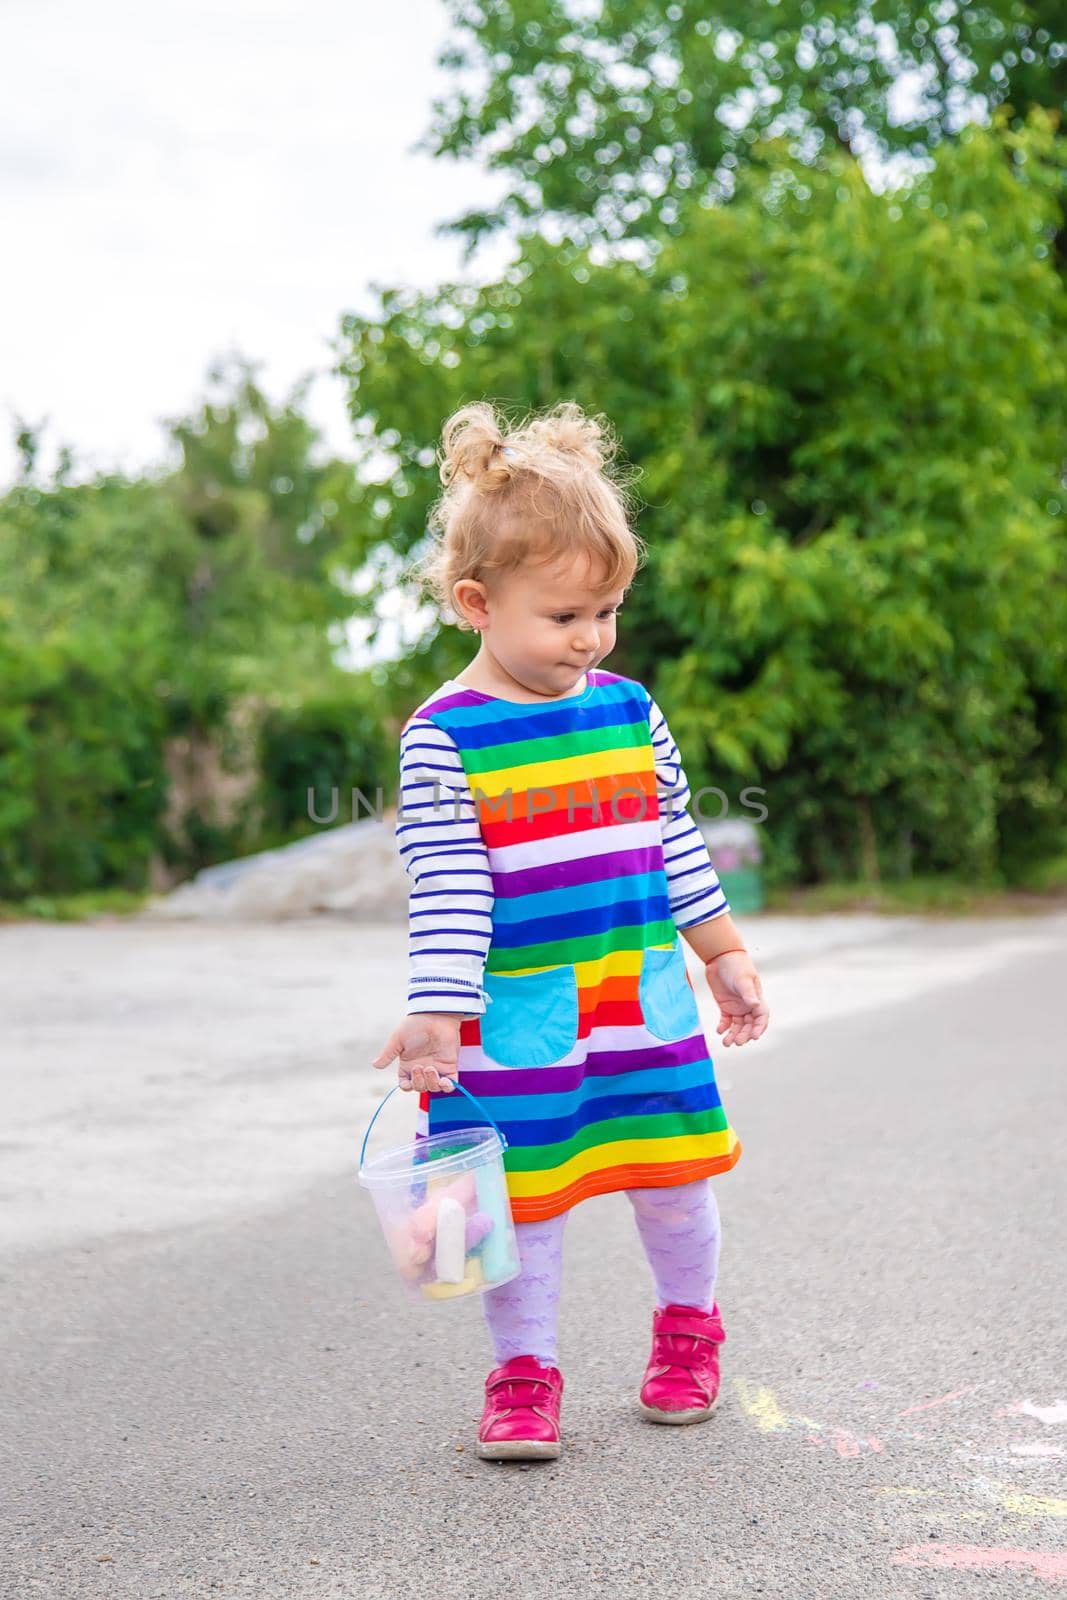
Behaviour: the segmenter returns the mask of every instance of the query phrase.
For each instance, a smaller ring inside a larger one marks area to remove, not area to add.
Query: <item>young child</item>
[[[489,1459],[558,1457],[563,1383],[556,1351],[562,1236],[569,1209],[592,1196],[625,1191],[653,1274],[652,1346],[638,1400],[643,1416],[663,1424],[703,1421],[716,1405],[723,1326],[714,1295],[720,1244],[719,1216],[709,1178],[735,1165],[742,1147],[722,1108],[679,933],[704,963],[725,1046],[758,1039],[769,1023],[759,977],[734,923],[702,836],[686,809],[690,795],[678,751],[659,706],[639,682],[601,667],[616,643],[616,618],[641,558],[621,487],[610,471],[612,442],[598,422],[569,402],[508,432],[489,405],[466,406],[445,423],[436,542],[420,571],[440,603],[481,640],[474,660],[420,704],[402,728],[397,840],[411,883],[408,1012],[373,1064],[382,1069],[397,1060],[399,1086],[418,1091],[417,1137],[472,1123],[474,1110],[466,1096],[449,1096],[457,1079],[488,1109],[508,1139],[503,1157],[521,1264],[520,1275],[480,1295],[496,1363],[487,1380],[477,1454]]]

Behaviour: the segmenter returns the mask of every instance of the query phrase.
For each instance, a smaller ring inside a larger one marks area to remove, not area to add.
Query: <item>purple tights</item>
[[[673,1303],[712,1310],[720,1249],[720,1222],[717,1204],[709,1177],[685,1185],[625,1190],[634,1210],[639,1235],[653,1274],[658,1308]],[[518,1354],[532,1354],[545,1364],[558,1365],[557,1330],[561,1283],[563,1234],[568,1211],[545,1221],[515,1224],[522,1271],[518,1277],[480,1296],[497,1365]]]

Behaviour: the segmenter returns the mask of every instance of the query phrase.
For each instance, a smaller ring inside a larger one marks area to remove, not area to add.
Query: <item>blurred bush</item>
[[[317,831],[324,821],[347,823],[369,814],[363,804],[353,814],[354,791],[362,791],[368,805],[376,806],[376,791],[381,787],[383,807],[393,802],[397,783],[397,757],[395,747],[380,719],[380,706],[366,689],[349,682],[290,707],[276,707],[265,713],[259,731],[259,785],[255,798],[260,819],[255,835],[266,844],[280,843]]]
[[[103,885],[131,889],[144,885],[158,839],[158,826],[165,799],[162,709],[149,675],[132,663],[118,661],[114,639],[77,630],[38,642],[10,629],[0,639],[0,898],[19,899],[28,895],[62,893]]]
[[[344,742],[345,710],[339,680],[348,682],[356,708],[360,677],[345,679],[333,662],[340,628],[351,607],[340,547],[350,538],[352,464],[314,459],[317,435],[299,411],[300,391],[280,408],[268,405],[246,363],[210,375],[225,392],[170,428],[180,464],[154,479],[104,475],[84,484],[41,483],[35,472],[36,439],[23,434],[24,471],[0,503],[0,899],[165,885],[231,853],[247,853],[296,822],[295,746],[283,794],[250,805],[257,716],[275,706],[308,703],[322,752],[331,718],[334,738]],[[355,711],[357,766],[370,759],[365,700]],[[286,739],[273,721],[267,751],[277,759]]]

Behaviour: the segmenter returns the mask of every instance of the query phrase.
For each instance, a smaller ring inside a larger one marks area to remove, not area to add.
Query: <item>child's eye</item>
[[[568,623],[574,620],[574,613],[566,613],[564,614],[555,614],[552,619],[556,622],[561,624]],[[606,608],[599,613],[600,616],[605,617],[619,614],[623,608],[622,606],[611,607]]]

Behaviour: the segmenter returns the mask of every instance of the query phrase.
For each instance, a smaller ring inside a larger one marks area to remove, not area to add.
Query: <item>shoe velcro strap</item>
[[[488,1393],[495,1393],[498,1389],[511,1385],[542,1385],[552,1390],[552,1380],[531,1374],[510,1374],[499,1377],[491,1381],[488,1386]]]
[[[692,1320],[676,1314],[669,1314],[659,1317],[656,1321],[654,1332],[656,1336],[663,1334],[678,1334],[700,1339],[716,1344],[724,1342],[725,1338],[721,1323],[718,1319],[710,1320],[701,1327],[695,1326]]]

